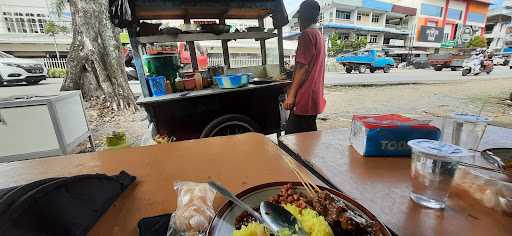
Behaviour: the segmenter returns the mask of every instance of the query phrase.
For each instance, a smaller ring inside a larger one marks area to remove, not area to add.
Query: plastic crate
[[[153,77],[150,77],[146,78],[148,82],[151,92],[152,96],[163,96],[167,94],[165,83],[166,83],[166,79],[165,76],[157,76]]]

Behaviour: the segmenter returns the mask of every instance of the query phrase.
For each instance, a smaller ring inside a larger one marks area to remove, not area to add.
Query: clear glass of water
[[[411,181],[412,189],[410,196],[413,201],[425,207],[438,209],[445,208],[452,181],[455,175],[460,160],[465,157],[469,156],[467,150],[454,145],[442,143],[438,141],[419,139],[421,140],[413,140],[408,143],[412,148],[411,171]]]
[[[472,151],[478,151],[478,148],[486,130],[487,126],[488,118],[483,116],[473,115],[465,113],[457,113],[453,114],[454,120],[452,130],[452,138],[451,143],[455,145],[459,146]]]

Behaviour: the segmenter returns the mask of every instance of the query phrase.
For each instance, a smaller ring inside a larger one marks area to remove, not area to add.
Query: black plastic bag
[[[49,236],[77,236],[86,235],[89,231],[120,195],[129,186],[135,181],[135,177],[123,171],[119,175],[109,176],[102,174],[81,175],[77,176],[45,179],[37,181],[24,185],[0,190],[0,235]]]
[[[131,25],[134,19],[135,14],[134,13],[134,4],[132,0],[109,0],[109,13],[110,19],[113,25],[119,28],[126,28]]]

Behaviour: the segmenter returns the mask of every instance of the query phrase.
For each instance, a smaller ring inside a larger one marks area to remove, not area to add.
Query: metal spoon
[[[271,229],[274,233],[278,233],[281,229],[288,229],[291,234],[295,234],[299,236],[306,236],[306,234],[300,225],[295,217],[283,207],[279,205],[266,201],[260,203],[260,213],[264,221]]]
[[[221,194],[228,199],[232,201],[237,205],[248,212],[253,216],[259,221],[261,222],[265,222],[261,215],[253,209],[248,205],[239,199],[232,193],[221,185],[213,181],[209,181],[208,184],[209,186]]]
[[[306,236],[305,232],[302,229],[299,225],[295,217],[289,212],[281,206],[268,202],[262,202],[260,205],[260,213],[257,212],[248,205],[240,200],[231,192],[221,185],[213,181],[208,181],[209,186],[221,194],[228,199],[232,201],[240,207],[248,212],[253,216],[260,222],[262,222],[269,226],[272,231],[277,234],[280,230],[285,229],[289,229],[290,232],[298,235],[299,236]]]

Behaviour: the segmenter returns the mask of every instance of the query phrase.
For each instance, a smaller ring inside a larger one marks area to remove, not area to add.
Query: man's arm
[[[292,84],[288,91],[286,101],[285,99],[284,108],[287,110],[292,110],[295,105],[295,99],[298,91],[302,86],[303,84],[306,79],[306,73],[308,66],[300,63],[296,63],[295,66],[295,71],[294,71]]]

